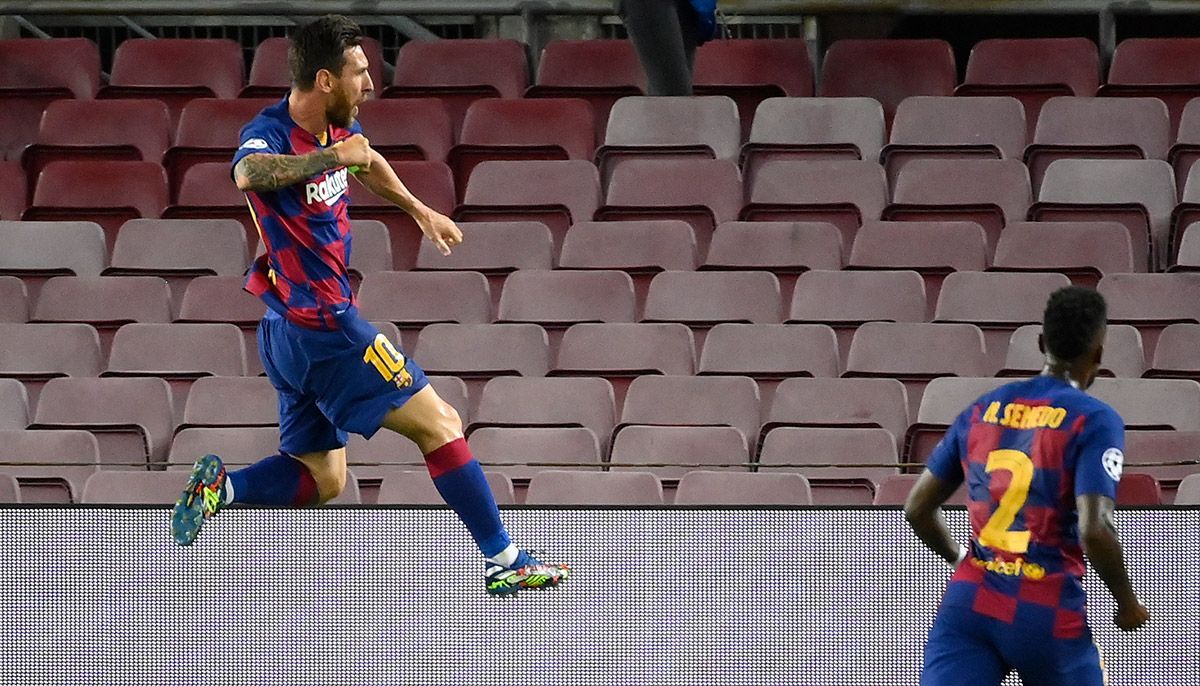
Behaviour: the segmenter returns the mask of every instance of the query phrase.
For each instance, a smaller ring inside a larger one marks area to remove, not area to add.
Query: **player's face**
[[[344,63],[340,75],[334,81],[334,85],[326,112],[329,122],[341,128],[347,128],[352,124],[358,113],[358,106],[367,100],[373,90],[373,84],[368,71],[368,60],[360,46],[354,46],[346,50]]]

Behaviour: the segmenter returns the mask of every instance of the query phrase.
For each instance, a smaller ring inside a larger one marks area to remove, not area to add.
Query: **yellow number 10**
[[[385,380],[391,380],[403,371],[406,361],[404,357],[382,333],[377,335],[372,345],[365,350],[363,357],[364,362],[372,364]]]
[[[987,474],[1000,469],[1012,474],[1009,486],[1001,497],[998,507],[981,531],[979,537],[979,544],[1012,553],[1024,553],[1028,551],[1030,536],[1029,530],[1009,531],[1015,520],[1017,512],[1022,508],[1028,496],[1034,473],[1034,464],[1027,454],[1016,450],[1002,449],[989,452],[986,467]]]

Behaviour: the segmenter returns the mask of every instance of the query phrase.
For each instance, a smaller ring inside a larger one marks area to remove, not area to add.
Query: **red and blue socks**
[[[423,456],[435,486],[444,500],[463,522],[485,557],[502,559],[516,556],[516,550],[500,519],[498,508],[480,465],[473,457],[465,439],[458,438]]]
[[[226,504],[237,503],[269,506],[302,507],[313,506],[319,504],[319,491],[315,480],[308,468],[300,461],[286,455],[276,454],[247,467],[227,474],[226,489]]]

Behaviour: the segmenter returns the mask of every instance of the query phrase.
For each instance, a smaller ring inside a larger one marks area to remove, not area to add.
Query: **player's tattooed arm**
[[[300,183],[321,172],[338,166],[339,162],[336,153],[331,149],[324,149],[301,155],[255,154],[244,157],[235,165],[234,174],[238,188],[243,191],[268,192]]]

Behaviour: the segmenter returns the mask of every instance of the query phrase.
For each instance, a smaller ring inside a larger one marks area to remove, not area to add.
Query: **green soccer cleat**
[[[193,466],[191,474],[179,499],[174,506],[171,516],[171,531],[173,539],[177,544],[185,546],[194,542],[205,520],[211,517],[224,507],[226,471],[220,458],[214,455],[207,455],[198,459]]]
[[[512,566],[506,567],[496,564],[489,564],[485,569],[485,582],[487,593],[497,596],[512,596],[522,589],[544,589],[556,587],[570,576],[571,569],[568,565],[543,563],[526,551],[521,551]]]

